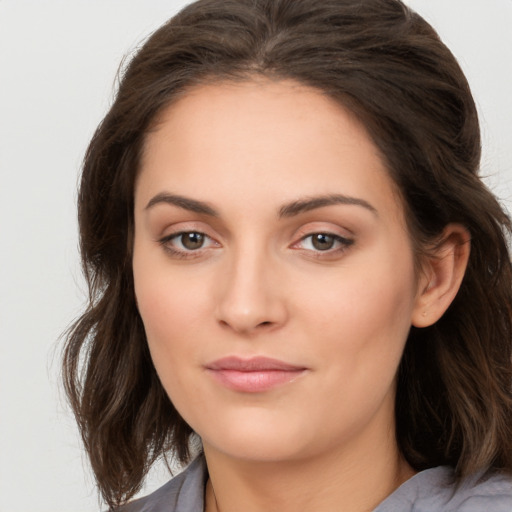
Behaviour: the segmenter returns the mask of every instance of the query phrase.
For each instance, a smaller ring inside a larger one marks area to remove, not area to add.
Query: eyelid
[[[294,241],[289,248],[296,250],[313,257],[326,259],[335,257],[339,257],[355,243],[354,235],[350,230],[331,223],[319,222],[311,222],[302,226],[295,232]],[[303,243],[309,238],[319,234],[326,235],[333,238],[335,242],[333,247],[328,249],[323,250],[312,247],[303,247]]]
[[[295,246],[307,239],[316,235],[320,234],[328,236],[333,238],[337,242],[342,245],[346,248],[354,243],[354,240],[336,234],[331,232],[325,231],[316,231],[303,236],[297,241],[292,245]],[[315,252],[324,253],[333,252],[338,249],[330,249],[323,251],[319,250],[315,251],[314,249],[306,249],[311,250]]]
[[[207,234],[201,231],[197,230],[181,230],[176,232],[171,233],[160,238],[158,241],[163,244],[168,242],[174,239],[177,239],[186,234],[195,233],[193,234],[198,234],[203,236],[207,239],[214,242],[215,244],[220,245],[217,241]],[[202,249],[202,248],[196,250],[192,250],[182,249],[186,252],[196,252]]]
[[[159,236],[154,240],[171,256],[181,259],[188,259],[200,257],[207,251],[211,249],[222,247],[216,237],[212,236],[204,226],[198,226],[196,223],[181,222],[169,227],[165,231],[165,235]],[[184,247],[176,247],[172,242],[187,233],[195,233],[203,236],[207,244],[196,249],[188,249]]]
[[[327,234],[341,238],[341,239],[350,240],[354,238],[354,233],[351,229],[344,227],[332,222],[326,222],[312,221],[314,222],[309,222],[302,225],[296,230],[293,236],[294,239],[299,240],[311,235],[320,233]]]
[[[205,236],[218,242],[219,237],[214,229],[211,228],[207,223],[195,221],[177,221],[179,222],[169,223],[158,229],[158,232],[155,232],[155,241],[168,240],[179,235],[187,233],[197,233]]]

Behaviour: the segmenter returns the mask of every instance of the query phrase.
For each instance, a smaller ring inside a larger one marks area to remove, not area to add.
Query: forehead
[[[364,127],[351,112],[340,103],[321,91],[292,80],[271,80],[264,78],[256,78],[246,81],[224,81],[198,85],[187,89],[174,101],[158,114],[147,139],[147,145],[151,144],[152,134],[164,131],[175,136],[194,135],[199,139],[206,131],[209,136],[203,142],[211,141],[214,146],[228,129],[233,143],[238,142],[243,138],[247,141],[253,136],[253,143],[257,142],[257,136],[270,133],[279,134],[275,145],[280,143],[284,146],[286,142],[299,141],[301,136],[306,136],[313,143],[323,139],[326,144],[345,126],[343,137],[336,140],[336,145],[365,141],[372,154],[380,157],[379,151],[371,142]],[[238,137],[233,139],[234,131],[241,126],[245,129],[238,132]],[[261,142],[268,143],[264,138],[260,138]]]
[[[224,196],[227,191],[233,197],[244,198],[245,204],[265,198],[266,203],[291,200],[297,196],[326,194],[335,192],[350,195],[384,195],[389,203],[396,203],[398,196],[380,153],[363,126],[354,115],[340,104],[321,92],[293,81],[271,81],[264,79],[237,83],[219,83],[194,87],[160,114],[146,141],[137,191],[147,197],[150,191],[157,193],[166,188],[189,196],[192,189],[199,199],[210,200],[213,193]]]

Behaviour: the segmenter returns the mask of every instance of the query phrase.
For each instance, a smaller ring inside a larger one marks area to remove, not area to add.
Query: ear
[[[466,228],[458,224],[448,224],[444,230],[439,242],[429,253],[425,258],[418,284],[418,290],[415,305],[412,316],[412,325],[416,327],[426,327],[431,325],[441,318],[455,297],[459,289],[466,270],[470,252],[470,235]]]

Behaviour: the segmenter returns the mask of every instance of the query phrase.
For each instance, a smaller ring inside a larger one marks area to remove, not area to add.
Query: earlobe
[[[433,249],[427,257],[423,266],[422,275],[419,281],[416,301],[411,320],[413,327],[427,327],[439,320],[451,304],[459,289],[466,270],[470,252],[470,235],[466,228],[458,224],[449,224],[445,228],[438,244]]]

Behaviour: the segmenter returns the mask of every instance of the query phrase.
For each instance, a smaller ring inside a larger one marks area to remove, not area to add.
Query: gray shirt
[[[450,468],[443,466],[422,471],[407,481],[375,508],[374,512],[512,512],[512,477],[496,475],[482,481],[477,478],[468,479],[460,486],[456,488],[451,483],[452,472]],[[153,493],[122,507],[118,512],[204,512],[204,494],[207,472],[204,457],[200,456],[193,461],[186,470]]]

